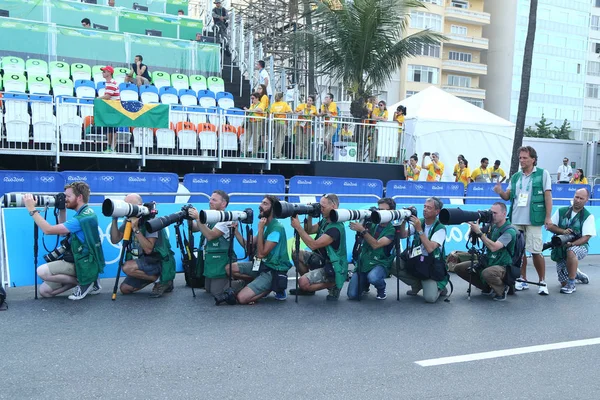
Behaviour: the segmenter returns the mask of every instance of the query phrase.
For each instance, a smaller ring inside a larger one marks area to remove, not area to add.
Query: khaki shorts
[[[252,271],[253,266],[254,262],[239,262],[238,266],[240,273],[246,275],[250,276],[254,278],[247,286],[257,295],[262,293],[271,291],[272,283],[272,274],[270,271],[264,272]]]
[[[513,225],[519,230],[523,230],[525,237],[526,251],[532,254],[541,254],[543,249],[543,243],[542,226],[522,225],[517,225]]]
[[[67,262],[63,260],[58,260],[46,264],[51,275],[67,275],[71,276],[76,277],[76,271],[75,264]],[[57,282],[45,281],[46,285],[47,285],[53,290],[61,288],[64,284]]]
[[[307,278],[310,284],[328,283],[335,282],[335,280],[330,280],[327,276],[324,268],[319,268],[317,269],[311,270],[303,276]]]

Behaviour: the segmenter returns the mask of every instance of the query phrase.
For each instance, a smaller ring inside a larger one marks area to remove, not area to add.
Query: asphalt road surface
[[[277,302],[272,296],[252,306],[215,306],[213,300],[200,289],[195,299],[179,273],[174,292],[159,299],[148,298],[149,288],[140,293],[110,301],[113,279],[103,280],[103,293],[73,303],[65,297],[33,300],[33,287],[9,288],[9,310],[0,313],[0,399],[404,399],[600,399],[599,367],[600,353],[600,256],[589,256],[580,265],[590,277],[590,285],[578,285],[576,294],[560,295],[554,263],[547,259],[550,296],[539,296],[535,287],[497,303],[475,291],[470,302],[465,295],[468,284],[452,274],[455,290],[449,303],[425,304],[422,297],[406,297],[407,286],[400,284],[400,301],[396,301],[396,280],[388,278],[388,298],[382,302],[371,295],[359,303],[347,299],[344,291],[338,302],[326,302],[324,293],[300,298],[297,305],[291,295],[286,302]],[[468,356],[467,360],[442,357]],[[532,267],[528,278],[537,278]],[[446,361],[443,365],[421,366]]]

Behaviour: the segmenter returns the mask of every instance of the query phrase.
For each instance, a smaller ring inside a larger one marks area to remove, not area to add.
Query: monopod
[[[132,226],[131,222],[128,220],[126,220],[126,223],[123,236],[122,248],[114,286],[111,300],[116,300],[117,293],[120,275],[124,261],[127,248],[131,240]]]

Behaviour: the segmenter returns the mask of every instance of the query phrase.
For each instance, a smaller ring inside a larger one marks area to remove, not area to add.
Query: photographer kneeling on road
[[[512,255],[515,251],[517,231],[506,218],[507,214],[507,209],[505,204],[501,202],[495,202],[491,208],[493,223],[489,236],[482,233],[478,224],[469,222],[471,233],[481,239],[486,247],[485,255],[479,258],[474,271],[470,270],[471,266],[470,261],[460,263],[455,265],[454,272],[464,280],[469,281],[478,288],[482,290],[482,294],[489,295],[495,294],[492,300],[501,301],[505,300],[511,284],[507,275],[507,268],[513,264]]]
[[[358,298],[359,293],[366,294],[369,290],[369,286],[373,285],[377,291],[376,299],[383,300],[387,297],[385,279],[389,274],[394,257],[392,253],[394,243],[395,229],[392,223],[370,224],[369,230],[359,222],[350,222],[350,229],[360,233],[364,241],[362,245],[359,260],[348,286],[347,293],[348,298],[353,300]],[[377,201],[378,210],[396,210],[396,204],[392,198],[385,197]],[[362,287],[358,287],[359,275],[360,273],[360,282]]]
[[[64,292],[69,289],[76,287],[68,299],[75,300],[83,299],[90,292],[94,294],[102,290],[98,280],[98,275],[103,272],[105,262],[99,235],[97,218],[94,212],[87,204],[90,193],[89,186],[83,182],[73,182],[65,186],[65,207],[76,211],[75,216],[65,222],[66,218],[66,208],[59,209],[59,225],[50,225],[35,208],[36,200],[30,193],[23,196],[24,203],[37,226],[47,235],[68,235],[68,241],[69,245],[64,254],[63,259],[53,261],[38,267],[37,274],[44,281],[39,290],[41,297],[52,297]]]
[[[446,230],[444,225],[440,223],[438,217],[443,205],[442,201],[436,197],[431,197],[426,200],[423,210],[424,219],[420,219],[413,215],[407,222],[411,222],[408,231],[404,222],[402,224],[400,230],[400,237],[405,238],[411,235],[415,235],[412,245],[412,255],[408,255],[411,259],[415,258],[421,262],[443,263],[445,268],[445,262],[444,245],[446,237]],[[398,270],[395,262],[392,267],[392,274],[396,276],[406,284],[411,286],[411,290],[407,291],[406,295],[413,296],[417,296],[420,290],[423,289],[423,297],[427,303],[435,303],[440,295],[445,296],[447,293],[446,287],[448,283],[449,277],[446,270],[445,276],[441,280],[425,279],[419,279],[412,274],[407,267],[408,261],[400,257],[400,269]],[[433,255],[433,260],[427,260],[425,257]]]
[[[320,200],[321,211],[323,218],[316,224],[312,224],[312,217],[307,216],[303,229],[297,216],[291,216],[291,225],[298,233],[301,239],[313,252],[299,250],[299,259],[294,259],[295,265],[301,275],[298,282],[299,287],[298,295],[310,295],[319,290],[328,289],[327,300],[337,300],[347,276],[348,266],[345,231],[344,224],[339,222],[333,223],[329,218],[331,210],[337,209],[339,205],[338,195],[332,194],[325,194]],[[289,294],[296,294],[296,290],[292,289]],[[316,233],[314,240],[310,235]],[[297,257],[295,251],[293,257]]]
[[[561,207],[552,215],[552,225],[547,229],[556,235],[574,235],[574,238],[563,245],[564,246],[553,247],[551,255],[552,260],[556,262],[558,279],[562,286],[560,292],[566,294],[570,294],[576,291],[575,281],[585,284],[589,283],[589,277],[578,269],[578,263],[588,254],[588,242],[591,237],[596,236],[595,217],[584,207],[589,198],[589,193],[587,189],[583,188],[577,190],[574,195],[572,207]]]
[[[132,228],[131,239],[126,250],[126,261],[121,269],[127,276],[120,286],[121,293],[125,295],[139,291],[151,283],[155,282],[150,297],[156,298],[161,297],[164,292],[173,292],[173,280],[175,276],[175,261],[165,229],[152,233],[147,232],[144,226],[144,218],[130,217],[129,219]],[[111,226],[111,243],[116,244],[123,239],[126,221],[118,228],[118,218],[113,218]],[[124,200],[127,204],[143,205],[142,197],[137,194],[128,194]],[[156,282],[160,278],[160,282]]]
[[[250,304],[274,291],[276,300],[286,300],[287,272],[291,267],[287,247],[287,237],[283,225],[273,216],[273,205],[279,200],[274,196],[266,195],[259,206],[259,219],[257,236],[253,238],[256,251],[253,262],[239,262],[232,267],[233,278],[250,282],[236,295],[238,304]],[[246,243],[240,232],[236,229],[236,237],[245,247]]]

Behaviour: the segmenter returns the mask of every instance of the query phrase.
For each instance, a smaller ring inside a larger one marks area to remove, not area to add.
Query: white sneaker
[[[102,286],[100,285],[100,281],[98,278],[93,284],[93,288],[91,292],[89,293],[92,295],[96,295],[100,293],[102,289]]]
[[[515,290],[517,291],[528,290],[529,288],[528,284],[525,282],[521,282],[517,281],[516,283],[515,281]],[[521,278],[522,280],[522,277]]]
[[[80,300],[86,297],[93,289],[93,284],[87,284],[89,285],[81,286],[76,286],[72,294],[68,296],[68,299],[73,300]]]
[[[585,284],[589,284],[589,277],[588,275],[584,273],[578,268],[577,271],[576,280],[578,283]]]
[[[547,286],[539,286],[538,290],[538,294],[541,295],[549,295],[549,292]],[[541,281],[539,282],[545,284],[545,281]]]

